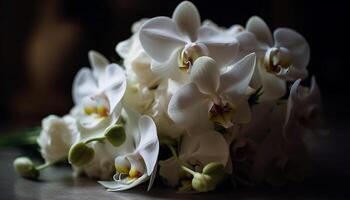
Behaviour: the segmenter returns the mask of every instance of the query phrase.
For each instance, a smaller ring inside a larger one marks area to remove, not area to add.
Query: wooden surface
[[[100,185],[96,181],[85,178],[74,178],[69,167],[62,166],[50,168],[42,172],[40,181],[33,181],[24,179],[18,176],[13,170],[12,163],[14,158],[21,155],[28,155],[27,149],[11,148],[0,148],[0,200],[7,200],[14,199],[20,200],[35,199],[33,200],[48,199],[52,200],[61,199],[77,199],[81,200],[90,199],[96,199],[100,200],[109,199],[140,199],[144,200],[151,199],[296,199],[348,199],[350,175],[349,177],[349,169],[346,160],[341,158],[349,158],[344,156],[348,155],[341,146],[348,143],[349,136],[348,131],[342,131],[337,130],[337,137],[327,139],[328,145],[325,146],[325,150],[318,155],[321,164],[317,167],[322,167],[323,171],[316,174],[310,179],[301,184],[296,184],[288,186],[275,188],[267,186],[263,186],[252,188],[228,188],[205,194],[178,194],[175,189],[158,186],[156,186],[149,192],[146,191],[146,186],[142,185],[133,189],[123,192],[108,192]],[[344,153],[339,155],[339,151]]]

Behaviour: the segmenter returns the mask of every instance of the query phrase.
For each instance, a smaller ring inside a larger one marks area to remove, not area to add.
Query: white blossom
[[[140,41],[142,46],[146,52],[152,59],[151,70],[159,74],[164,78],[171,78],[180,82],[187,82],[187,74],[196,59],[202,56],[209,56],[213,58],[221,65],[226,65],[230,64],[234,57],[238,47],[236,39],[225,34],[224,34],[216,29],[208,26],[201,26],[200,16],[196,7],[191,2],[185,1],[178,5],[173,14],[172,18],[166,17],[156,17],[149,20],[141,27],[140,34]]]
[[[62,118],[58,117],[54,115],[50,115],[42,120],[42,129],[40,134],[38,138],[37,137],[37,142],[40,147],[40,151],[45,161],[49,163],[54,162],[67,157],[70,147],[77,141],[79,137],[79,133],[77,129],[76,120],[71,116],[67,115]]]

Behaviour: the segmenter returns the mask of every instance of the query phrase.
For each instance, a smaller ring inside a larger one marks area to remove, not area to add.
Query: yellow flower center
[[[124,174],[129,176],[127,178],[131,179],[138,178],[142,176],[142,172],[138,170],[137,169],[132,167],[131,170],[128,166],[122,165],[117,165],[116,163],[115,167],[117,174]]]
[[[85,106],[84,109],[84,113],[87,115],[91,115],[95,114],[96,115],[99,117],[104,117],[108,116],[108,113],[109,111],[107,107],[103,106],[99,105],[101,106]]]
[[[120,174],[128,174],[130,170],[129,167],[121,165],[115,165],[116,172]]]
[[[131,170],[129,172],[129,178],[138,178],[142,176],[142,173],[136,169],[135,168],[131,168]]]

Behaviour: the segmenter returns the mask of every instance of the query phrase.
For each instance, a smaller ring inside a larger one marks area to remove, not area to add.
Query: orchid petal
[[[127,57],[130,52],[132,43],[133,43],[132,38],[131,39],[125,40],[121,42],[118,43],[115,49],[118,54],[118,55],[124,59]]]
[[[193,65],[190,74],[191,81],[195,83],[200,91],[203,93],[210,94],[216,94],[216,92],[219,86],[220,72],[216,62],[211,58],[206,56],[204,56],[197,59],[196,60]]]
[[[177,48],[179,49],[174,50],[167,61],[160,63],[156,61],[152,60],[151,67],[152,72],[166,78],[171,78],[174,80],[181,80],[182,78],[182,74],[186,74],[179,70],[178,67],[178,59],[182,49],[181,48]]]
[[[88,115],[84,115],[82,116],[81,116],[79,121],[80,125],[87,129],[91,129],[94,128],[101,123],[104,119],[105,118],[98,118],[95,116]]]
[[[72,91],[74,103],[77,105],[86,97],[92,94],[97,91],[97,83],[91,71],[87,68],[82,68],[78,73],[75,78],[73,83],[73,87]]]
[[[311,81],[311,87],[307,97],[306,97],[304,101],[306,102],[304,103],[311,104],[309,103],[317,104],[321,104],[321,96],[319,87],[316,81],[316,80],[315,76],[312,76]]]
[[[242,102],[237,105],[236,110],[236,114],[234,116],[232,121],[236,123],[246,123],[250,122],[251,118],[251,110],[247,99],[244,99]]]
[[[289,81],[293,81],[300,78],[300,79],[304,79],[307,78],[308,74],[308,72],[306,68],[300,69],[297,68],[292,65],[293,66],[290,66],[287,72],[283,74],[277,74],[275,75],[281,78],[281,79]]]
[[[223,164],[225,167],[227,163],[229,155],[229,149],[228,145],[225,140],[221,134],[215,131],[208,131],[201,134],[195,136],[195,138],[192,138],[193,143],[191,143],[195,146],[194,142],[198,142],[199,145],[197,149],[193,152],[189,154],[191,158],[190,157],[189,163],[194,162],[194,163],[198,162],[203,166],[211,162],[217,162]]]
[[[167,17],[156,17],[149,20],[141,27],[139,35],[140,41],[142,46],[145,50],[152,58],[161,63],[167,61],[174,50],[180,47],[185,45],[186,42],[183,40],[181,34],[178,29],[177,26],[173,20]]]
[[[260,68],[260,65],[259,68],[259,72],[261,77],[262,90],[263,92],[261,96],[260,95],[260,100],[263,101],[276,100],[280,98],[286,94],[286,82],[273,74],[267,72]]]
[[[166,160],[159,161],[160,168],[159,173],[160,176],[165,180],[167,185],[174,187],[178,184],[179,180],[179,167],[174,157],[172,157]]]
[[[103,55],[96,51],[90,50],[88,54],[88,59],[89,57],[90,64],[92,67],[95,78],[99,77],[104,71],[106,67],[109,63],[109,62]]]
[[[250,123],[247,124],[242,126],[241,131],[240,133],[239,131],[239,136],[248,137],[256,141],[261,141],[269,132],[269,131],[274,124],[272,124],[270,119],[272,111],[275,106],[275,103],[271,101],[267,101],[269,102],[262,102],[251,107],[251,119]]]
[[[193,43],[195,40],[196,42],[198,29],[199,29],[201,24],[199,12],[193,3],[186,1],[184,1],[177,6],[173,14],[172,18],[175,22],[177,25],[179,29],[184,35],[188,35],[190,39]]]
[[[153,171],[157,161],[159,150],[159,142],[157,136],[157,131],[156,126],[153,120],[149,116],[143,115],[139,120],[139,130],[141,135],[141,139],[138,147],[136,151],[141,155],[145,163],[147,171],[147,175],[151,175]]]
[[[273,41],[272,34],[269,28],[265,22],[259,17],[257,16],[252,16],[248,21],[246,27],[247,31],[248,31],[254,34],[258,41],[264,46],[261,47],[266,48],[270,47],[273,45]]]
[[[99,78],[99,87],[103,90],[104,90],[110,104],[110,114],[111,114],[121,100],[124,95],[126,88],[126,78],[124,72],[121,67],[116,64],[109,64],[103,74]]]
[[[220,77],[220,90],[219,88],[220,93],[223,93],[228,100],[233,103],[234,102],[240,101],[244,96],[247,90],[249,83],[251,80],[253,74],[256,61],[256,57],[255,53],[251,53],[233,65],[231,69],[225,73]]]
[[[149,183],[147,189],[147,191],[150,191],[153,185],[157,175],[158,164],[157,162],[154,168],[153,172],[151,172]]]
[[[140,143],[141,139],[141,134],[140,136],[139,128],[138,123],[139,125],[139,120],[141,116],[138,112],[136,112],[130,108],[124,107],[123,118],[124,118],[126,122],[125,126],[125,130],[127,134],[127,136],[131,136],[134,146],[136,146]]]
[[[308,65],[310,57],[310,49],[308,44],[304,37],[295,31],[287,28],[280,28],[274,31],[275,45],[275,46],[279,47],[283,47],[287,48],[290,52],[292,56],[292,60],[293,66],[294,66],[298,69],[303,69]]]
[[[184,127],[198,126],[200,120],[204,117],[207,119],[207,114],[203,116],[201,110],[207,113],[209,110],[209,105],[205,105],[209,103],[207,95],[201,94],[198,88],[193,82],[182,87],[174,94],[170,100],[168,108],[168,113],[170,118],[176,123]]]
[[[235,36],[239,43],[239,50],[235,60],[237,60],[241,59],[245,56],[253,52],[254,52],[259,55],[261,52],[258,51],[258,42],[255,36],[251,32],[245,31],[244,31],[237,33]]]
[[[299,129],[297,117],[296,106],[299,102],[298,95],[298,90],[301,80],[302,79],[298,79],[298,80],[294,82],[291,88],[290,92],[290,96],[288,99],[287,107],[286,118],[284,124],[284,131],[285,135],[283,135],[287,138],[288,137],[286,134],[287,132],[291,133],[295,133],[295,130]]]
[[[231,64],[235,57],[237,53],[238,47],[239,47],[238,42],[234,37],[228,35],[223,32],[216,29],[212,27],[206,26],[204,26],[199,29],[198,34],[198,38],[197,42],[202,43],[206,45],[209,51],[209,56],[215,60],[218,64],[219,66],[223,66]]]

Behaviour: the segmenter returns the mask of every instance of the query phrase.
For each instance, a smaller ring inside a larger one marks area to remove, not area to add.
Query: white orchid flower
[[[183,128],[182,128],[173,122],[170,118],[167,111],[168,109],[168,105],[173,91],[171,78],[170,80],[169,78],[167,82],[163,81],[157,88],[155,92],[154,101],[153,101],[151,109],[147,112],[154,120],[157,126],[157,130],[159,134],[165,135],[170,137],[173,138],[177,138],[184,133],[184,132]]]
[[[197,59],[194,64],[191,71],[190,78],[192,82],[179,89],[172,97],[169,103],[168,112],[169,116],[174,122],[179,124],[186,128],[192,129],[198,127],[198,123],[202,126],[206,126],[211,124],[210,121],[214,122],[227,128],[233,125],[233,123],[247,123],[250,119],[250,110],[246,93],[248,89],[248,86],[254,71],[256,55],[252,53],[228,68],[230,69],[221,75],[217,63],[212,59],[204,56]]]
[[[166,17],[156,17],[149,20],[141,27],[140,34],[140,41],[142,46],[148,55],[152,57],[153,61],[151,67],[152,71],[161,75],[165,78],[170,78],[182,82],[188,78],[185,72],[189,72],[195,60],[201,56],[209,56],[216,60],[220,66],[231,64],[238,47],[236,39],[225,34],[224,34],[216,29],[208,26],[201,26],[201,20],[197,9],[191,2],[185,1],[178,5],[173,14],[172,18]]]
[[[260,144],[256,152],[255,159],[253,163],[252,170],[252,175],[254,180],[258,182],[265,181],[273,185],[281,185],[290,180],[295,181],[299,181],[303,179],[308,172],[309,168],[309,162],[308,153],[303,142],[300,138],[296,139],[292,142],[287,142],[283,136],[283,116],[282,118],[280,126],[275,126],[271,129],[270,133],[266,136]]]
[[[244,57],[249,54],[254,52],[258,52],[259,50],[258,46],[258,42],[254,34],[248,31],[242,26],[238,24],[235,24],[228,28],[222,27],[219,26],[210,20],[209,21],[208,19],[203,22],[203,26],[207,26],[215,29],[230,37],[232,37],[236,39],[239,45],[238,46],[238,50],[235,57],[234,56],[233,62],[236,62]]]
[[[78,119],[78,123],[82,139],[88,139],[92,137],[97,137],[101,134],[103,134],[104,129],[118,120],[121,109],[121,100],[124,95],[126,88],[126,78],[123,69],[116,64],[109,64],[107,59],[100,54],[94,51],[89,51],[89,59],[93,69],[84,68],[79,71],[73,83],[73,99],[76,106],[75,107],[72,112],[74,116]]]
[[[120,191],[129,189],[138,185],[146,181],[155,171],[159,150],[159,143],[157,135],[156,125],[151,118],[145,115],[141,116],[137,113],[128,110],[128,117],[126,127],[126,133],[127,137],[130,136],[133,138],[134,149],[124,154],[119,155],[115,159],[115,165],[116,173],[114,176],[114,181],[100,181],[98,182],[108,189],[108,191]]]
[[[138,126],[137,121],[140,117],[138,113],[129,110],[121,113],[126,115],[122,117],[127,121],[125,128],[125,138],[119,141],[121,142],[120,146],[116,146],[112,144],[108,140],[92,142],[86,145],[90,148],[93,149],[94,153],[93,159],[86,164],[80,167],[73,166],[76,173],[83,173],[89,177],[94,178],[101,180],[108,180],[112,177],[115,172],[115,165],[114,161],[116,157],[126,155],[134,151],[135,147],[135,141],[139,138],[135,138],[137,135],[130,133],[134,133]],[[105,127],[104,135],[111,128],[109,127]]]
[[[239,33],[245,30],[244,27],[238,24],[235,24],[229,27],[230,28],[222,27],[218,25],[212,21],[208,19],[207,19],[203,21],[203,26],[208,26],[216,29],[225,33],[229,35],[234,36]]]
[[[75,118],[69,115],[67,115],[61,118],[54,115],[50,115],[42,120],[42,129],[38,138],[37,137],[37,142],[40,147],[41,154],[47,163],[52,163],[57,161],[63,158],[67,157],[70,147],[78,140],[79,136],[79,131],[78,131]]]
[[[257,40],[259,47],[257,52],[259,56],[257,70],[253,78],[252,85],[257,88],[262,87],[263,89],[263,94],[260,99],[261,101],[270,100],[275,100],[286,94],[286,84],[285,80],[295,80],[299,78],[305,79],[308,74],[306,67],[309,61],[310,54],[309,45],[302,35],[288,28],[279,28],[275,30],[273,36],[272,36],[271,32],[266,24],[261,18],[254,16],[249,19],[246,26],[246,30],[254,34]]]
[[[327,128],[323,119],[323,113],[322,109],[320,92],[318,86],[316,82],[315,77],[312,77],[311,84],[311,88],[300,86],[300,79],[295,82],[291,88],[290,95],[287,106],[286,117],[284,124],[283,131],[285,139],[290,142],[297,139],[302,138],[306,144],[310,152],[317,150],[321,138],[318,136],[324,136],[328,134]]]
[[[212,162],[216,162],[226,166],[228,162],[229,156],[229,146],[221,134],[215,131],[210,130],[206,130],[198,134],[191,132],[191,134],[185,134],[181,141],[181,146],[179,152],[179,159],[188,167],[198,172],[202,170],[204,166]],[[176,159],[173,157],[166,160],[159,162],[160,168],[159,174],[165,179],[166,183],[171,186],[176,186],[178,183],[181,175],[180,166],[176,163]]]
[[[139,84],[141,88],[144,87],[151,88],[157,85],[160,80],[159,76],[152,72],[151,67],[151,59],[146,53],[142,47],[139,39],[139,35],[140,27],[145,23],[147,19],[141,19],[133,24],[132,31],[133,35],[128,39],[119,43],[116,47],[116,52],[124,59],[123,63],[125,67],[128,80],[133,84]]]

